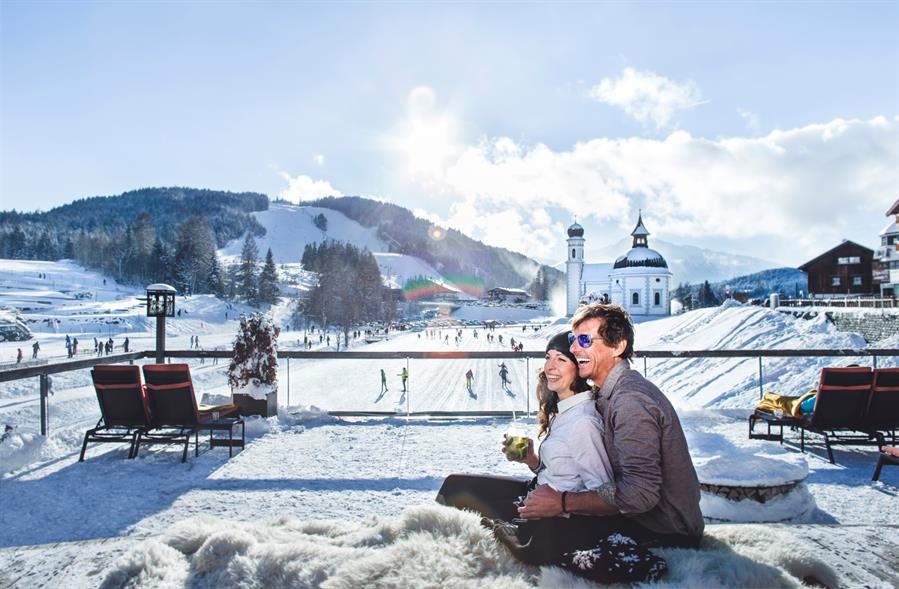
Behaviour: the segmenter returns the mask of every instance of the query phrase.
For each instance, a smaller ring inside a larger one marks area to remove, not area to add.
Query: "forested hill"
[[[205,217],[219,246],[243,235],[248,230],[257,235],[264,234],[264,230],[251,213],[268,209],[269,200],[265,194],[250,192],[239,193],[193,188],[167,187],[163,188],[144,188],[127,192],[117,196],[97,196],[79,199],[45,212],[21,213],[14,211],[0,212],[0,257],[7,258],[55,259],[66,256],[66,241],[76,242],[81,233],[101,232],[108,237],[123,235],[140,213],[148,213],[158,236],[166,242],[173,242],[179,226],[188,218],[194,215]]]
[[[378,237],[388,244],[391,252],[411,255],[424,260],[447,277],[477,277],[482,279],[487,289],[498,286],[509,287],[530,287],[536,277],[545,283],[540,289],[550,289],[564,280],[564,274],[548,266],[542,266],[526,256],[504,249],[486,245],[452,229],[435,236],[432,224],[428,221],[414,216],[408,209],[392,204],[354,196],[336,198],[330,197],[302,203],[336,210],[365,227],[376,227]]]

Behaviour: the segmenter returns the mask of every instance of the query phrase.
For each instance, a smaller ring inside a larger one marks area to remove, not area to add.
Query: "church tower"
[[[576,222],[568,228],[566,273],[567,277],[566,315],[571,316],[577,310],[579,301],[582,295],[581,289],[584,264],[584,229]]]

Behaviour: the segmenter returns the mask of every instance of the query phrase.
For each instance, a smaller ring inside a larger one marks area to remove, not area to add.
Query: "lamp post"
[[[147,317],[156,317],[156,364],[163,364],[165,361],[165,317],[175,317],[175,299],[176,289],[169,285],[160,283],[152,284],[147,287]]]

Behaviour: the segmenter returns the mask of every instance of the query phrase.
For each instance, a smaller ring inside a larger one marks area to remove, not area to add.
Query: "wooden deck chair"
[[[139,432],[134,455],[138,454],[141,444],[168,443],[183,443],[182,463],[186,461],[191,434],[196,437],[196,445],[195,454],[198,454],[199,438],[198,431],[209,430],[212,443],[212,431],[228,429],[229,433],[229,447],[244,446],[245,434],[242,427],[241,440],[233,440],[231,433],[234,425],[243,425],[243,419],[231,416],[237,413],[237,408],[232,404],[214,407],[210,406],[201,408],[197,403],[188,364],[150,364],[142,366],[152,418],[153,430]],[[218,419],[213,418],[213,412],[218,412]],[[211,443],[211,445],[227,445]]]
[[[874,377],[872,391],[865,420],[865,427],[877,432],[885,438],[889,436],[891,444],[896,445],[896,435],[899,428],[899,368],[883,368],[874,370]],[[886,440],[882,440],[882,446]]]
[[[876,437],[866,426],[866,417],[872,389],[873,373],[870,367],[848,367],[846,368],[822,368],[814,409],[810,416],[803,416],[799,427],[801,433],[800,450],[805,452],[805,432],[809,431],[823,436],[829,461],[834,464],[832,445],[841,445],[878,444]]]
[[[137,439],[141,432],[151,427],[151,420],[145,392],[141,382],[140,367],[133,365],[97,365],[92,369],[91,374],[101,412],[101,417],[96,426],[86,432],[82,446],[79,461],[84,461],[86,449],[90,442],[108,443],[129,443],[128,459],[136,455]]]

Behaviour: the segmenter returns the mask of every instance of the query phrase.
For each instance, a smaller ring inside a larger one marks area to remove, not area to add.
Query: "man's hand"
[[[523,504],[518,510],[520,517],[526,519],[534,519],[555,517],[561,513],[561,493],[548,485],[543,484],[538,486],[528,495]]]

